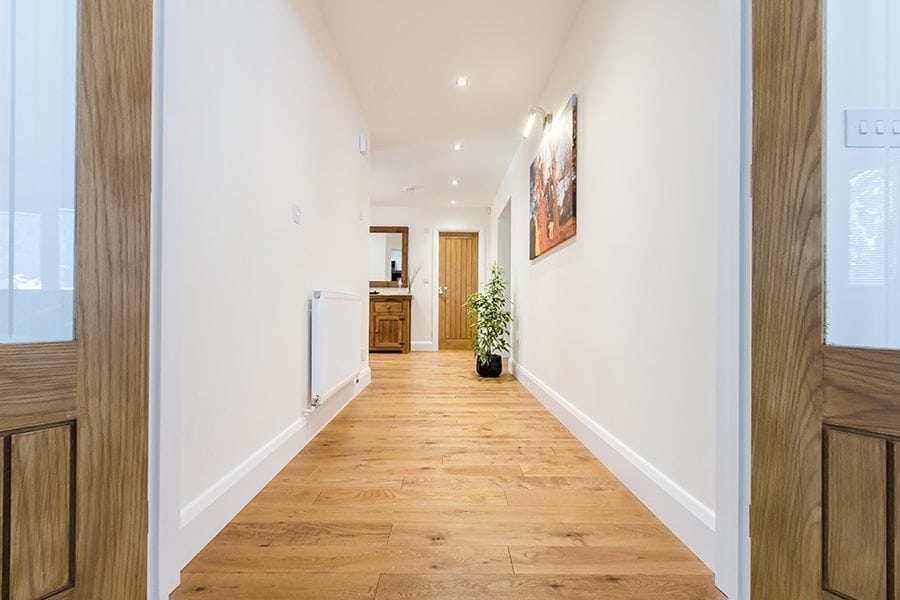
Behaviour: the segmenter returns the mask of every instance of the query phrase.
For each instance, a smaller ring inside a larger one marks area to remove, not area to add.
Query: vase
[[[502,360],[500,356],[495,354],[488,355],[488,363],[481,363],[476,357],[476,372],[482,377],[498,377],[502,372]]]

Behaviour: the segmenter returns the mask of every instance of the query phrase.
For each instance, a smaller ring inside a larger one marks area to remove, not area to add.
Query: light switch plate
[[[872,109],[847,109],[845,113],[845,145],[849,148],[877,148],[900,147],[900,110]]]
[[[301,223],[302,215],[302,211],[300,206],[296,204],[292,204],[292,222],[299,225]]]
[[[896,148],[900,148],[900,109],[896,109],[888,111],[888,130],[890,141],[890,146]]]

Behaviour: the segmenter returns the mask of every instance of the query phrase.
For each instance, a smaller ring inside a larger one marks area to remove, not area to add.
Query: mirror
[[[396,288],[408,286],[408,227],[391,227],[371,226],[369,240],[369,286],[373,288],[382,287],[392,287]]]

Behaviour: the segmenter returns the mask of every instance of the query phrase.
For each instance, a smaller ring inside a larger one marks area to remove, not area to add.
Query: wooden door
[[[43,598],[146,599],[147,562],[148,304],[150,218],[151,0],[82,0],[79,7],[75,215],[74,342],[0,345],[0,456],[2,460],[0,528],[0,599],[27,599]]]
[[[402,335],[403,324],[399,315],[385,314],[376,314],[373,318],[373,331],[372,348],[379,350],[390,350],[400,352],[403,350],[403,333]]]
[[[900,563],[900,484],[898,454],[900,439],[900,352],[835,346],[825,344],[824,167],[824,0],[759,0],[753,3],[754,58],[753,109],[753,240],[751,584],[753,598],[787,600],[817,598],[883,599],[900,597],[897,568]]]
[[[478,233],[440,232],[439,244],[439,349],[470,349],[472,342],[472,321],[468,318],[465,304],[467,297],[478,290]]]

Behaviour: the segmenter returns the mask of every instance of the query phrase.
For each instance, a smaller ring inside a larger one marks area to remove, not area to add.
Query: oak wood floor
[[[710,571],[641,504],[569,432],[508,374],[494,381],[476,377],[469,351],[370,356],[374,382],[281,472],[183,571],[182,584],[172,599],[313,599],[440,600],[486,598],[499,600],[654,599],[721,599]]]

